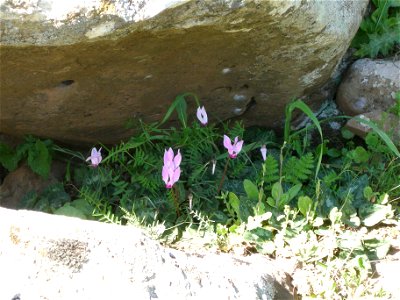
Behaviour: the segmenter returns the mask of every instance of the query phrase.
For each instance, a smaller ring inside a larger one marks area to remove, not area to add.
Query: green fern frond
[[[264,163],[263,169],[264,168],[265,168],[264,177],[264,181],[266,184],[270,184],[275,182],[279,180],[279,166],[278,162],[272,155],[268,155]]]
[[[138,182],[142,188],[154,195],[159,189],[161,185],[161,174],[151,173],[153,174],[139,174],[135,176],[134,181]]]
[[[244,127],[242,121],[238,121],[234,123],[234,126],[230,129],[228,129],[228,136],[232,139],[236,137],[237,135],[240,139],[240,137],[243,137],[244,133]]]
[[[145,152],[141,149],[140,148],[136,149],[133,159],[134,159],[133,167],[139,167],[143,166],[147,158]]]
[[[109,223],[117,224],[121,224],[120,218],[114,214],[111,206],[105,199],[101,197],[100,192],[96,191],[93,191],[88,188],[84,188],[80,190],[80,197],[88,202],[94,209],[92,215],[97,218],[101,221]]]
[[[301,183],[307,180],[310,176],[314,167],[314,157],[312,153],[308,153],[300,158],[300,159],[293,156],[289,158],[286,162],[284,166],[284,171],[285,181],[296,184]]]

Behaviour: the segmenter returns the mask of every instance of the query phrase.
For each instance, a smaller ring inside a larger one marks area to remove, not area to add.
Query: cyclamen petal
[[[162,178],[165,183],[167,183],[169,180],[169,172],[170,168],[167,166],[163,166],[162,171]]]
[[[174,157],[174,154],[172,148],[169,148],[167,152],[167,150],[165,150],[164,157],[164,165],[165,165],[172,162]]]
[[[233,149],[234,147],[234,151],[237,155],[241,150],[243,145],[243,140],[242,140],[238,142],[237,143],[237,139],[235,139],[235,143]]]
[[[179,180],[180,174],[181,174],[181,170],[179,167],[175,169],[172,175],[171,181],[172,185]]]
[[[228,149],[228,150],[232,148],[232,146],[230,138],[228,136],[224,135],[224,139],[223,141],[224,147]]]
[[[175,167],[179,166],[181,162],[182,159],[179,148],[178,151],[178,152],[176,156],[174,157],[173,162]]]

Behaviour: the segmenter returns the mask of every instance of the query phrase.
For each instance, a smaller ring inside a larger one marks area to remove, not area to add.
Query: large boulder
[[[284,287],[286,275],[274,261],[257,255],[250,257],[237,257],[225,254],[191,254],[163,247],[145,235],[140,229],[129,226],[120,226],[28,211],[18,211],[0,208],[0,299],[56,299],[61,300],[80,299],[84,300],[113,299],[157,299],[162,300],[179,299],[263,299],[289,299],[293,297]]]
[[[358,28],[369,0],[318,1],[226,0],[222,1],[160,0],[56,1],[29,1],[9,0],[0,2],[1,32],[0,42],[1,76],[1,132],[17,135],[29,133],[72,143],[114,143],[131,135],[135,129],[127,130],[124,126],[128,120],[138,118],[148,121],[159,120],[166,111],[167,107],[178,94],[189,91],[197,93],[214,121],[241,116],[247,125],[255,124],[278,128],[282,123],[284,107],[294,97],[304,97],[314,109],[324,100],[319,91],[330,78],[347,49]],[[188,107],[193,110],[194,102]]]

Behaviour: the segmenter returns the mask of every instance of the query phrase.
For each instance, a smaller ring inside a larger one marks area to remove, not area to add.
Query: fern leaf
[[[264,178],[264,182],[268,184],[270,184],[276,182],[279,178],[279,166],[278,162],[272,155],[268,155],[264,163],[265,169]]]
[[[288,159],[284,167],[284,172],[286,181],[290,183],[295,183],[293,184],[301,183],[309,179],[310,175],[311,175],[314,168],[314,157],[312,153],[308,153],[300,158],[300,159],[293,156]]]

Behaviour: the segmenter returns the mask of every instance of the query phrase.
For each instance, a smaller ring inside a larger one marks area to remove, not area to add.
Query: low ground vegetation
[[[145,228],[152,236],[169,246],[192,251],[204,249],[249,255],[259,253],[273,257],[294,259],[296,267],[292,275],[297,294],[305,297],[318,297],[328,299],[345,299],[366,296],[388,296],[383,290],[370,288],[370,280],[373,273],[371,262],[384,258],[390,252],[393,235],[381,236],[371,233],[382,227],[391,229],[399,226],[400,208],[400,153],[387,134],[379,129],[379,125],[360,119],[367,126],[373,128],[364,141],[356,138],[344,130],[340,142],[333,143],[324,137],[322,127],[335,119],[317,120],[307,106],[300,100],[294,101],[287,107],[284,135],[280,138],[272,131],[259,128],[244,128],[240,122],[209,124],[207,113],[194,94],[187,93],[177,97],[161,122],[149,124],[141,122],[127,125],[140,128],[140,132],[127,141],[115,146],[100,145],[87,155],[58,146],[51,141],[27,137],[24,143],[13,149],[1,144],[1,163],[11,171],[22,160],[26,160],[31,169],[43,177],[49,174],[52,157],[66,160],[67,168],[64,182],[49,186],[41,195],[31,191],[24,198],[20,207],[36,210],[119,224],[131,224]],[[310,120],[309,126],[294,132],[290,131],[291,118],[293,110],[301,110]],[[165,124],[175,113],[179,122],[176,127],[165,128]],[[198,108],[197,115],[189,112],[188,104],[193,98]]]

